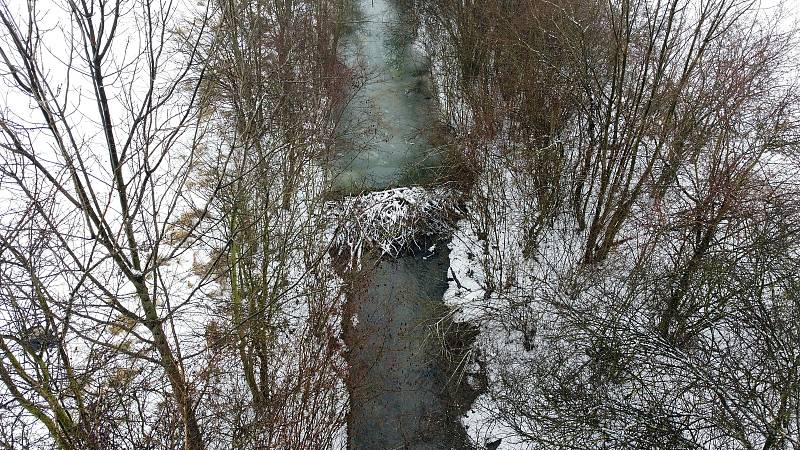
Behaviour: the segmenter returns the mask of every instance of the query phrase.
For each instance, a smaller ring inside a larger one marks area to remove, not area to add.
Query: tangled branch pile
[[[406,187],[368,193],[364,195],[349,197],[337,202],[331,202],[330,215],[333,223],[338,224],[331,246],[338,255],[349,253],[351,264],[359,260],[365,248],[379,250],[381,256],[395,257],[407,250],[421,247],[419,239],[425,236],[432,236],[450,233],[454,228],[455,220],[461,212],[459,204],[459,192],[447,186],[442,186],[431,189],[420,187]]]

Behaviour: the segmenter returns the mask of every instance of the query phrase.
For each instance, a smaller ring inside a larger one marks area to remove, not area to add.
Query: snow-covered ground
[[[681,429],[674,438],[691,448],[747,448],[764,444],[773,421],[781,417],[779,397],[782,388],[768,380],[790,367],[794,352],[761,361],[747,347],[791,343],[791,325],[772,338],[759,337],[748,307],[732,304],[707,306],[696,314],[700,317],[717,306],[724,312],[692,341],[701,351],[692,352],[665,341],[653,328],[663,306],[653,302],[671,288],[672,270],[685,263],[681,250],[670,246],[682,240],[687,215],[710,190],[711,166],[703,158],[678,172],[676,186],[661,202],[651,202],[646,195],[636,203],[607,260],[590,268],[582,263],[586,231],[580,230],[571,212],[560,213],[530,241],[531,220],[537,207],[524,178],[515,172],[512,144],[497,141],[479,149],[485,164],[451,240],[451,264],[446,303],[454,309],[455,320],[470,322],[481,329],[466,374],[484,372],[488,380],[487,392],[477,400],[463,421],[478,448],[502,438],[501,449],[551,448],[583,442],[583,448],[630,448],[648,426]],[[734,213],[770,228],[780,208],[762,200],[768,195],[792,197],[797,191],[798,164],[795,157],[767,151],[752,162],[737,156],[739,167],[752,163],[746,171],[749,183],[758,188],[739,194]],[[726,267],[729,283],[710,298],[734,298],[748,305],[752,298],[737,298],[735,283],[760,263],[745,251]],[[715,252],[738,251],[753,238],[732,220],[722,220],[715,238]],[[441,95],[440,101],[453,128],[466,133],[472,125],[471,113],[459,97]],[[458,85],[452,70],[434,59],[434,74],[441,93]],[[784,284],[754,301],[795,314],[782,300]],[[787,445],[798,445],[798,420],[796,416],[776,433],[788,436]],[[736,430],[727,430],[717,419],[720,407],[729,413]],[[797,83],[797,72],[786,66],[777,73],[780,80]],[[760,145],[743,138],[732,146],[736,151]],[[783,7],[792,10],[785,21],[797,16],[797,4],[783,1]],[[760,5],[766,17],[778,11],[774,3]],[[570,408],[563,399],[572,399],[585,407]],[[571,378],[572,382],[562,386],[548,385]],[[694,289],[713,289],[698,281]],[[792,26],[785,22],[774,26],[787,30]],[[749,398],[748,389],[760,393]],[[631,373],[618,374],[619,366]],[[765,377],[759,381],[743,377]],[[778,228],[773,236],[780,240]]]

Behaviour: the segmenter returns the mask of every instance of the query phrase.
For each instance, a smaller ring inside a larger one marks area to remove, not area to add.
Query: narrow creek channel
[[[358,87],[353,92],[353,96],[342,111],[338,126],[339,147],[345,149],[335,162],[334,186],[344,191],[376,190],[428,181],[435,172],[440,162],[439,153],[435,144],[438,139],[435,114],[437,105],[432,92],[427,58],[413,44],[413,26],[403,18],[393,0],[352,0],[351,27],[344,40],[343,55],[346,65],[354,72]]]
[[[470,449],[466,433],[457,418],[464,406],[458,406],[447,364],[443,363],[437,340],[432,338],[431,326],[439,319],[445,309],[442,300],[447,284],[449,253],[446,243],[433,238],[419,249],[395,258],[375,258],[362,262],[362,270],[351,274],[346,316],[353,319],[345,323],[346,358],[350,368],[348,383],[352,406],[348,416],[348,449]],[[336,170],[335,185],[340,190],[354,192],[420,184],[429,180],[439,160],[434,129],[435,109],[427,61],[413,45],[413,33],[393,0],[354,0],[353,24],[343,48],[346,63],[362,74],[365,81],[342,112],[339,135],[344,150],[333,166]]]

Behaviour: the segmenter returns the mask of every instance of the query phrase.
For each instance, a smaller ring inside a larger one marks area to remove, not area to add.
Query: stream
[[[433,338],[432,327],[446,311],[442,299],[447,286],[449,251],[445,242],[432,239],[418,250],[396,258],[373,258],[362,262],[362,270],[349,274],[350,280],[345,325],[346,358],[350,369],[347,382],[351,400],[348,422],[348,449],[470,449],[466,433],[458,419],[464,408],[450,381],[450,368],[443,361],[439,340]],[[427,60],[413,45],[413,30],[393,2],[385,0],[354,0],[354,20],[343,49],[346,63],[359,72],[364,80],[342,112],[339,128],[341,154],[334,163],[336,188],[347,193],[426,183],[433,177],[440,159],[437,149],[435,123],[436,102],[433,98]]]
[[[346,65],[355,72],[358,85],[351,99],[342,110],[337,126],[339,147],[345,149],[334,162],[334,186],[344,191],[355,192],[416,184],[431,180],[440,163],[436,114],[437,104],[432,92],[428,61],[421,51],[413,46],[413,26],[404,21],[391,0],[354,0],[351,23],[353,28],[347,33],[343,47],[343,55]]]

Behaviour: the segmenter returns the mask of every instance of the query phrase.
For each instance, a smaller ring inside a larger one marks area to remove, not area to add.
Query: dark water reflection
[[[357,325],[347,329],[346,338],[349,347],[351,410],[348,422],[350,449],[454,449],[469,448],[466,435],[457,418],[460,410],[456,407],[448,368],[441,361],[440,341],[434,339],[431,327],[442,311],[442,296],[447,287],[446,277],[449,264],[449,253],[445,243],[439,243],[433,251],[421,251],[416,254],[378,262],[376,267],[365,270],[350,299],[351,311],[357,318]]]

